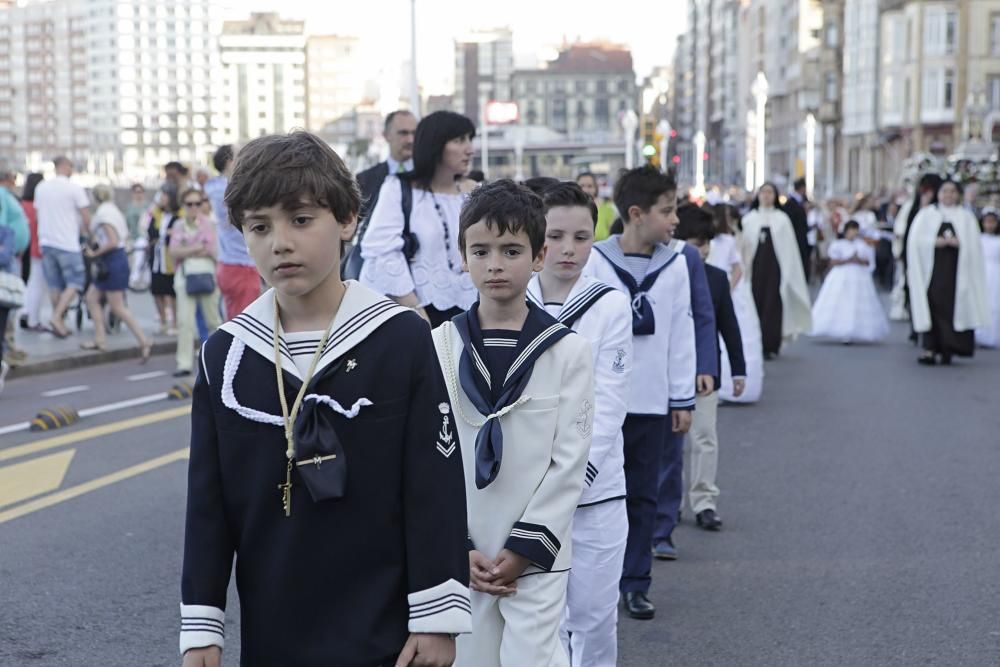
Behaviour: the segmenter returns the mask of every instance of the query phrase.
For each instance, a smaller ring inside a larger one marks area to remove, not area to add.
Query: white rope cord
[[[452,354],[452,347],[450,333],[451,325],[446,323],[443,329],[444,343],[446,348],[444,355],[446,379],[451,393],[454,397],[455,408],[465,422],[477,429],[481,428],[491,419],[503,417],[518,407],[533,399],[529,396],[522,396],[515,402],[488,416],[482,421],[473,420],[465,414],[461,404],[461,396],[458,389],[457,377],[454,368]]]
[[[339,402],[328,396],[315,394],[309,394],[304,397],[305,401],[312,400],[318,403],[326,405],[339,414],[349,419],[355,418],[359,413],[362,407],[372,406],[373,404],[370,400],[364,397],[358,399],[352,406],[350,410],[343,408]]]
[[[234,336],[228,352],[223,371],[223,384],[221,392],[223,404],[233,410],[246,419],[254,422],[284,427],[284,421],[281,416],[273,415],[251,408],[240,405],[235,396],[234,387],[234,379],[246,347],[245,343]],[[305,396],[303,400],[311,400],[326,405],[339,414],[349,419],[355,418],[360,412],[361,408],[373,405],[372,401],[363,397],[354,402],[350,410],[345,409],[339,402],[326,395],[310,394]]]

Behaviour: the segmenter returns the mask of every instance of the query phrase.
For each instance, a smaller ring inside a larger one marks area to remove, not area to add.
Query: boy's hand
[[[675,409],[671,410],[672,418],[672,430],[676,433],[687,433],[691,426],[691,422],[692,418],[690,410],[679,410]]]
[[[396,667],[451,667],[456,659],[455,638],[448,635],[440,634],[411,634],[396,662]]]
[[[221,667],[221,649],[217,646],[210,646],[208,647],[191,649],[185,652],[183,656],[182,667]]]
[[[714,390],[714,381],[713,376],[705,374],[701,374],[696,377],[697,394],[701,396],[706,396],[711,394]]]
[[[497,582],[499,571],[493,562],[478,551],[472,549],[469,553],[470,563],[470,586],[472,590],[497,596],[506,596],[513,595],[516,591],[516,585],[510,586],[501,585]]]
[[[733,378],[733,396],[738,397],[742,395],[745,389],[745,379],[741,378]]]
[[[516,579],[521,576],[530,563],[530,560],[518,554],[507,549],[503,549],[498,556],[495,562],[493,571],[496,576],[495,583],[504,586],[514,586],[516,589]]]

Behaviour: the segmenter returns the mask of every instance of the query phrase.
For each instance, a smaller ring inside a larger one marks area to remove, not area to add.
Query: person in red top
[[[30,263],[25,263],[27,276],[23,277],[27,284],[24,309],[21,319],[22,328],[40,332],[47,330],[41,322],[41,312],[47,296],[48,288],[43,272],[42,257],[38,234],[37,215],[34,205],[34,197],[35,189],[44,177],[39,173],[30,173],[27,177],[22,191],[21,204],[29,223],[30,233],[30,244],[29,249]]]

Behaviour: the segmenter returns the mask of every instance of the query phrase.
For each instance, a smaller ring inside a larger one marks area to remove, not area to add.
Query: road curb
[[[132,359],[138,360],[140,356],[140,350],[136,345],[126,347],[116,348],[100,351],[81,351],[58,357],[52,357],[28,362],[15,367],[11,366],[8,379],[15,379],[98,365],[108,363]],[[152,354],[157,356],[175,353],[177,344],[174,339],[157,341],[153,343]]]

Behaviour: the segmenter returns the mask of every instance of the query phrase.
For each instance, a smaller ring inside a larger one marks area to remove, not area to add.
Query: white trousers
[[[518,579],[516,595],[501,598],[475,591],[471,592],[473,633],[458,636],[455,667],[568,667],[569,663],[565,650],[559,639],[559,628],[565,608],[568,572],[529,575]]]
[[[720,492],[716,484],[718,458],[717,411],[719,400],[719,392],[714,392],[707,396],[697,396],[695,409],[692,418],[692,423],[686,442],[686,452],[688,460],[688,499],[691,508],[695,515],[707,509],[716,509],[716,499]]]
[[[44,305],[48,300],[48,286],[44,275],[42,258],[31,258],[29,279],[26,286],[24,312],[27,317],[28,324],[31,328],[40,324]]]
[[[572,568],[569,578],[566,611],[560,634],[572,667],[614,667],[617,663],[617,631],[619,587],[628,533],[628,519],[624,498],[586,507],[578,508],[575,513],[572,537],[573,543]]]

